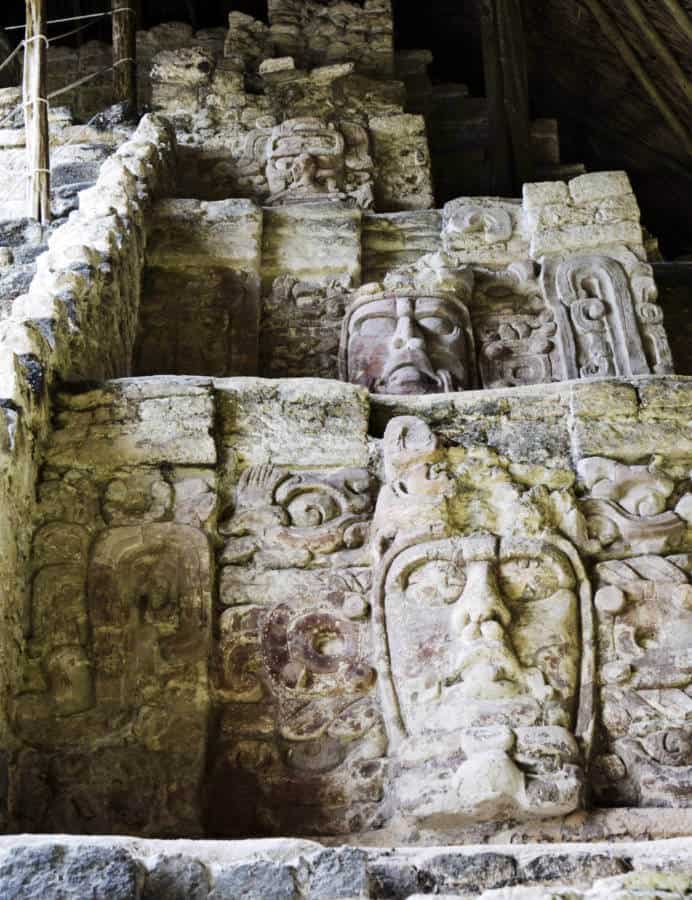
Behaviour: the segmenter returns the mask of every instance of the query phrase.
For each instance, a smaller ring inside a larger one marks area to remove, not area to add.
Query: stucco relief
[[[540,509],[532,509],[506,470],[499,474],[496,462],[481,456],[473,463],[460,451],[444,447],[420,418],[400,417],[390,420],[383,440],[386,477],[375,514],[373,613],[380,693],[393,765],[396,802],[401,813],[428,824],[438,821],[481,821],[507,815],[520,818],[566,814],[582,805],[584,768],[592,724],[592,621],[589,584],[574,546],[547,530]]]
[[[317,116],[304,116],[287,119],[279,124],[262,125],[249,132],[244,139],[242,152],[237,165],[239,184],[254,193],[264,194],[266,204],[273,206],[316,202],[341,201],[366,209],[373,206],[374,164],[370,154],[370,140],[367,129],[355,122],[343,121],[332,122]]]
[[[366,469],[294,472],[267,464],[246,468],[239,477],[232,506],[220,526],[227,539],[220,554],[222,611],[215,665],[215,701],[221,718],[213,744],[213,793],[211,817],[219,834],[276,833],[298,825],[308,833],[352,831],[358,821],[363,827],[378,816],[383,793],[386,740],[375,693],[376,675],[371,659],[370,612],[369,528],[372,515],[373,480]],[[230,794],[244,798],[231,816],[223,798]]]
[[[341,333],[339,368],[341,378],[368,388],[372,393],[413,394],[443,393],[467,389],[476,385],[476,367],[474,343],[467,303],[470,296],[472,277],[470,271],[450,269],[445,258],[433,259],[433,266],[396,270],[382,283],[367,284],[355,292],[346,310]]]

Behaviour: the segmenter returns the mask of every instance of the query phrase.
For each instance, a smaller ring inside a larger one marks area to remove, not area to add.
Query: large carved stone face
[[[351,382],[365,386],[373,393],[406,394],[425,394],[461,390],[469,385],[470,365],[468,347],[468,315],[463,305],[450,296],[380,296],[358,302],[349,313],[342,337],[342,376]]]
[[[579,658],[577,604],[574,573],[558,549],[539,541],[497,540],[489,535],[431,541],[405,549],[392,562],[385,585],[385,611],[393,680],[408,735],[492,725],[514,726],[553,725],[570,727],[578,684]]]

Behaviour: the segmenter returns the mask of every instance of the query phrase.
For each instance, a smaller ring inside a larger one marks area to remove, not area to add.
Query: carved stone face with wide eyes
[[[445,392],[464,389],[469,383],[469,366],[467,338],[467,320],[462,305],[444,297],[412,296],[408,297],[377,297],[358,306],[353,312],[348,323],[347,344],[347,377],[350,382],[367,386],[372,393],[409,394]]]
[[[485,545],[474,539],[445,539],[418,545],[402,552],[392,563],[385,586],[385,610],[393,679],[408,734],[481,725],[571,725],[578,684],[579,650],[575,577],[567,560],[556,549],[533,542],[502,542],[497,552],[487,538]]]

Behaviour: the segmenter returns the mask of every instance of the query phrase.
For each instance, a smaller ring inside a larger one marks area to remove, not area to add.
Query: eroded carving
[[[646,806],[692,806],[692,587],[690,580],[692,565],[689,554],[664,557],[649,555],[599,563],[596,567],[597,590],[595,600],[598,617],[599,653],[599,677],[605,747],[595,762],[596,788],[600,802],[619,805]]]
[[[544,383],[563,379],[562,363],[556,338],[557,328],[553,314],[541,294],[539,284],[534,274],[532,262],[514,264],[502,271],[474,269],[474,290],[470,310],[478,356],[478,364],[481,383],[485,388]]]
[[[333,122],[314,116],[304,116],[285,120],[279,124],[256,127],[245,137],[243,150],[237,167],[240,183],[255,192],[266,193],[268,205],[282,205],[311,202],[344,201],[362,208],[370,208],[373,204],[374,165],[370,153],[368,131],[359,123],[344,121]]]
[[[366,469],[348,469],[330,473],[303,473],[294,474],[267,464],[243,470],[239,479],[234,510],[220,524],[220,531],[228,536],[221,559],[222,565],[236,565],[252,561],[255,566],[266,569],[311,566],[329,566],[359,564],[368,534],[368,525],[372,506],[370,477]]]
[[[692,517],[692,508],[688,479],[677,481],[658,468],[654,459],[647,465],[627,465],[604,457],[590,457],[581,460],[576,467],[586,495],[578,506],[585,519],[588,536],[596,542],[595,552],[600,558],[635,553],[669,553],[682,548],[687,540],[689,522]]]
[[[339,363],[340,378],[364,386],[374,393],[407,394],[437,393],[461,390],[474,386],[476,381],[474,344],[467,305],[472,281],[470,271],[446,269],[444,263],[438,270],[400,269],[389,275],[383,284],[369,284],[357,291],[346,311],[342,327]]]
[[[589,685],[591,616],[588,585],[576,552],[567,542],[541,528],[539,511],[532,520],[519,512],[524,501],[513,503],[512,492],[478,491],[476,513],[471,518],[458,503],[467,503],[470,476],[482,483],[484,464],[480,461],[473,472],[453,450],[445,450],[423,422],[410,416],[391,419],[383,439],[387,480],[376,511],[374,548],[377,562],[373,592],[373,603],[380,690],[392,753],[397,768],[396,789],[402,812],[432,824],[438,816],[467,822],[507,815],[518,817],[560,815],[581,805],[583,759],[577,736],[589,727],[591,704]],[[498,503],[515,523],[496,533],[505,516],[497,516]]]
[[[383,796],[386,740],[375,693],[376,675],[371,659],[370,616],[369,526],[372,513],[372,481],[366,469],[293,473],[267,464],[244,469],[238,480],[233,507],[220,526],[227,539],[220,555],[222,601],[228,608],[222,613],[216,665],[216,697],[220,707],[220,724],[213,751],[214,796],[244,796],[240,814],[229,818],[222,802],[213,801],[211,815],[219,832],[228,835],[257,831],[275,833],[297,826],[309,833],[352,831],[354,821],[370,822],[377,814]]]

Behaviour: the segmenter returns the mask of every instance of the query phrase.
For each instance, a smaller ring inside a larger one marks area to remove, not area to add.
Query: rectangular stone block
[[[236,379],[215,379],[214,384],[217,392],[222,441],[227,453],[232,453],[243,466],[270,463],[275,465],[300,467],[365,466],[368,458],[367,439],[369,408],[367,391],[348,384],[318,379],[286,379],[275,381],[260,379],[240,378]]]
[[[362,212],[357,209],[350,208],[340,203],[310,204],[265,210],[262,255],[262,284],[265,291],[269,289],[275,278],[281,275],[291,275],[305,280],[351,277],[356,285],[360,282]]]
[[[58,397],[55,431],[46,455],[46,462],[51,465],[79,468],[114,468],[125,465],[158,465],[164,463],[186,465],[213,465],[216,460],[216,449],[212,435],[213,411],[210,382],[204,379],[169,378],[112,381],[104,388],[76,395],[62,394]]]
[[[441,249],[441,238],[442,216],[439,210],[422,210],[385,214],[365,214],[363,218],[363,283],[382,280],[388,271],[398,266],[414,264],[422,255],[435,252]]]
[[[262,211],[250,200],[201,201],[186,199],[163,200],[152,210],[140,312],[139,333],[135,356],[135,373],[142,375],[158,374],[249,375],[257,373],[259,348],[259,277],[261,253]]]

